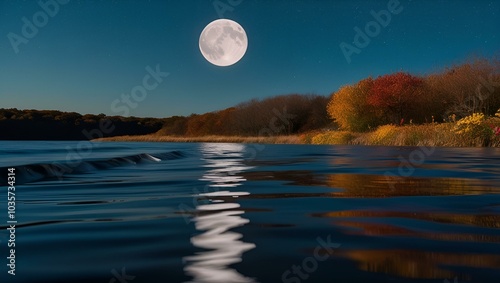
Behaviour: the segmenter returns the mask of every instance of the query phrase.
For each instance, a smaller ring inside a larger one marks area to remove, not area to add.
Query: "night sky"
[[[58,4],[59,12],[47,16],[47,22],[30,39],[23,37],[23,17],[32,22],[35,14],[43,24],[43,9],[37,1],[0,0],[0,108],[45,109],[114,115],[123,114],[112,110],[112,103],[141,83],[149,67],[170,74],[130,111],[130,115],[142,117],[163,117],[207,112],[226,108],[250,99],[293,93],[309,93],[329,95],[343,85],[353,83],[368,76],[376,76],[403,70],[419,75],[438,71],[449,65],[461,63],[475,56],[490,57],[500,55],[500,1],[469,0],[429,1],[400,0],[400,13],[391,15],[391,21],[357,54],[352,54],[349,64],[339,45],[344,42],[354,46],[355,27],[363,29],[374,18],[370,11],[387,10],[388,4],[397,0],[370,1],[258,0],[232,0],[84,1],[72,0],[65,4]],[[231,19],[242,25],[248,35],[249,47],[241,62],[229,67],[217,67],[206,61],[200,53],[198,43],[200,33],[207,24],[221,17],[213,3],[221,9],[227,4],[230,9],[221,14],[225,18]],[[25,38],[14,47],[11,43],[13,38]],[[40,0],[44,4],[53,0]],[[239,4],[231,8],[230,3]]]

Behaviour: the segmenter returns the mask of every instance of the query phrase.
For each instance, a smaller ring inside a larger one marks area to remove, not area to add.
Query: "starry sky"
[[[133,89],[142,84],[148,68],[168,74],[140,101],[136,101],[126,114],[141,117],[166,117],[174,115],[187,115],[223,109],[251,99],[294,93],[329,95],[343,85],[353,83],[368,76],[377,76],[398,71],[406,71],[419,75],[431,73],[478,56],[491,58],[500,55],[500,1],[470,0],[373,0],[367,1],[345,0],[156,0],[87,0],[42,0],[38,1],[0,0],[0,108],[37,109],[50,109],[94,114],[121,115],[126,111],[117,111],[123,94],[130,94]],[[200,52],[198,42],[201,31],[208,23],[221,17],[234,20],[243,26],[248,36],[249,47],[241,61],[229,67],[217,67],[206,61]],[[349,63],[340,46],[343,42],[355,47],[356,26],[362,30],[374,19],[372,11],[376,13],[398,3],[399,13],[391,13],[391,21],[370,38],[370,42],[351,55]]]

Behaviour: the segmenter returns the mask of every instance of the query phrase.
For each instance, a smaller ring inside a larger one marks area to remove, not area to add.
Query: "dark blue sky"
[[[365,28],[366,24],[374,19],[370,12],[386,9],[390,0],[357,1],[271,0],[234,0],[82,1],[74,0],[59,5],[59,11],[44,18],[43,9],[37,1],[0,0],[0,108],[39,109],[52,109],[85,113],[123,114],[112,107],[112,103],[141,83],[148,67],[170,73],[159,85],[148,93],[143,101],[136,101],[136,108],[128,107],[132,116],[161,117],[199,113],[222,109],[250,99],[290,93],[311,93],[328,95],[343,85],[355,82],[368,76],[376,76],[402,70],[418,74],[425,74],[439,70],[448,65],[460,63],[474,56],[499,56],[500,1],[464,0],[434,1],[400,0],[401,13],[392,15],[391,22],[370,40],[369,44],[351,57],[352,62],[348,63],[339,46],[343,42],[353,44],[356,27]],[[210,22],[220,17],[213,3],[240,3],[222,16],[237,21],[245,28],[249,41],[247,53],[239,63],[229,67],[217,67],[207,62],[200,53],[198,43],[200,32]],[[23,16],[32,23],[34,16],[41,28],[28,38],[23,36]],[[53,0],[40,0],[44,4]]]

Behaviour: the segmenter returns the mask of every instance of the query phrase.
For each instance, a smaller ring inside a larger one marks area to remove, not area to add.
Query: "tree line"
[[[309,131],[329,126],[331,122],[326,112],[328,97],[316,95],[306,95],[292,94],[267,98],[262,100],[254,99],[226,109],[202,114],[192,114],[188,116],[174,116],[166,118],[147,118],[112,116],[88,114],[83,115],[73,112],[64,112],[52,110],[34,110],[0,109],[0,140],[85,140],[91,138],[87,133],[99,128],[99,124],[105,121],[114,129],[108,133],[103,133],[103,137],[108,137],[128,135],[142,135],[151,134],[177,136],[191,136],[224,135],[232,136],[289,135]]]
[[[109,133],[103,133],[104,137],[124,135],[140,135],[153,133],[159,130],[163,125],[163,119],[113,116],[107,116],[103,114],[96,115],[90,114],[83,115],[73,112],[64,112],[52,110],[19,110],[15,108],[11,109],[0,109],[0,140],[85,140],[90,139],[88,133],[94,129],[98,129],[101,122],[106,121],[113,130]]]
[[[84,132],[99,128],[99,123],[105,120],[112,125],[113,131],[105,133],[104,137],[127,135],[144,135],[149,134],[192,137],[212,135],[239,136],[290,135],[308,132],[326,128],[338,128],[355,132],[368,131],[387,124],[414,124],[456,121],[473,113],[482,113],[487,116],[493,116],[500,107],[500,62],[496,60],[477,59],[466,63],[450,67],[440,72],[424,76],[418,76],[403,72],[399,72],[374,78],[369,77],[351,85],[345,85],[329,96],[292,94],[276,96],[263,99],[254,99],[223,110],[186,116],[174,116],[166,118],[145,118],[98,115],[46,110],[34,110],[0,109],[0,140],[82,140],[90,138]]]
[[[274,135],[288,135],[300,133],[318,129],[330,126],[331,122],[327,115],[326,108],[328,101],[328,97],[317,95],[308,95],[290,94],[261,99],[254,99],[223,110],[201,114],[193,114],[187,117],[181,116],[176,116],[165,119],[164,127],[157,133],[161,135],[194,136],[214,135],[249,136]]]
[[[343,129],[358,132],[367,131],[381,125],[390,124],[424,123],[454,121],[475,113],[482,113],[488,116],[493,116],[500,107],[500,62],[483,59],[477,59],[461,65],[454,66],[437,73],[425,76],[416,76],[408,73],[402,72],[380,76],[374,79],[370,77],[362,80],[355,84],[342,86],[338,91],[333,93],[327,107],[329,116]]]

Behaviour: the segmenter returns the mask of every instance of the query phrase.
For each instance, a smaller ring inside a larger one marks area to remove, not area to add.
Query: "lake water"
[[[398,147],[368,147],[342,146],[148,143],[8,142],[0,142],[1,219],[0,250],[3,259],[0,282],[116,282],[268,282],[272,283],[329,282],[498,282],[500,277],[500,149],[483,148],[477,149]],[[7,177],[9,167],[16,167],[16,276],[7,275],[8,242]]]

